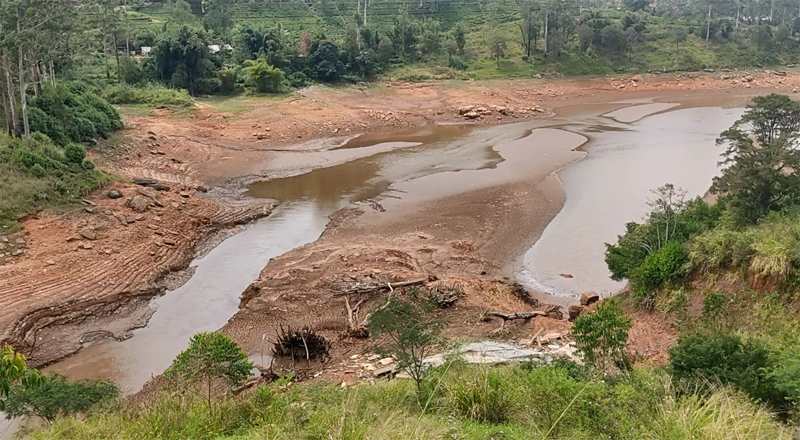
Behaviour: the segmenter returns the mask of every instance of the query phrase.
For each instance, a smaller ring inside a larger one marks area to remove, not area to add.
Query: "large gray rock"
[[[107,196],[111,199],[118,199],[123,197],[123,195],[120,191],[114,190],[112,190],[108,192]]]

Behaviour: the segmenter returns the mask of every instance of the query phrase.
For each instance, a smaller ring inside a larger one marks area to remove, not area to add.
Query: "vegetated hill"
[[[386,67],[389,73],[402,79],[466,76],[478,78],[528,76],[543,72],[556,72],[564,74],[603,74],[630,71],[667,71],[712,68],[747,68],[797,64],[800,60],[797,37],[800,33],[800,20],[796,6],[754,2],[742,6],[732,1],[714,2],[709,10],[709,2],[689,6],[672,2],[627,2],[621,5],[595,1],[551,2],[516,0],[434,0],[412,1],[390,0],[327,0],[314,2],[302,0],[254,0],[228,4],[231,32],[217,32],[213,39],[230,41],[236,27],[264,25],[279,28],[294,45],[299,45],[304,32],[315,38],[328,38],[343,48],[347,43],[349,29],[369,29],[381,38],[388,38],[396,48],[399,38],[409,41],[413,53],[396,54]],[[137,7],[137,11],[153,18],[152,23],[137,22],[137,26],[157,29],[169,22],[169,8],[159,1]],[[452,43],[460,29],[465,33],[466,45],[462,53]],[[193,9],[199,18],[209,15],[209,9],[192,2]]]

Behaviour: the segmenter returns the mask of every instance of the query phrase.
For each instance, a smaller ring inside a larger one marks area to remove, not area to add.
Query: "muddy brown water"
[[[623,283],[612,280],[604,261],[605,243],[614,243],[618,234],[624,233],[624,224],[630,221],[640,221],[647,212],[647,200],[651,195],[649,191],[666,183],[672,183],[688,192],[689,197],[701,196],[710,188],[712,177],[719,172],[717,165],[722,147],[715,146],[715,138],[741,115],[742,110],[707,107],[676,109],[668,104],[629,107],[605,115],[617,120],[636,121],[625,125],[625,130],[592,130],[585,159],[557,173],[566,193],[566,204],[524,258],[524,269],[517,275],[520,281],[532,288],[558,296],[576,297],[590,289],[608,296],[623,287]]]
[[[609,280],[603,260],[604,242],[613,241],[626,222],[642,217],[649,189],[670,181],[695,194],[702,194],[710,184],[719,152],[712,140],[736,118],[740,111],[720,108],[686,108],[646,101],[613,103],[559,109],[554,118],[491,127],[433,126],[387,134],[355,137],[340,147],[366,156],[333,166],[248,186],[247,195],[275,199],[283,202],[274,213],[225,241],[193,264],[197,268],[188,283],[152,302],[156,311],[147,327],[134,331],[134,337],[124,342],[96,341],[71,358],[51,366],[49,370],[75,378],[107,378],[118,382],[127,393],[137,391],[152,376],[162,373],[195,332],[218,330],[238,309],[239,296],[272,258],[317,239],[327,225],[329,215],[342,207],[388,194],[380,203],[437,199],[477,186],[488,185],[524,176],[526,167],[564,167],[584,154],[571,151],[588,138],[586,158],[558,172],[568,198],[563,209],[525,257],[519,278],[531,287],[557,295],[578,296],[582,290],[613,292],[621,285]],[[562,272],[575,276],[568,280],[557,276]],[[403,142],[382,150],[381,144]]]

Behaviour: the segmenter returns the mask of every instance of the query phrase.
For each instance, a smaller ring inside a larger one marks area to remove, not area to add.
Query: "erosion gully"
[[[718,170],[716,165],[720,151],[713,140],[741,114],[741,99],[717,96],[709,98],[683,98],[661,102],[640,100],[562,107],[553,118],[482,128],[469,125],[442,125],[355,137],[336,149],[377,149],[383,152],[298,175],[254,183],[247,188],[247,196],[274,199],[282,202],[272,214],[227,239],[193,263],[194,273],[184,285],[152,301],[153,315],[147,326],[133,332],[134,337],[125,341],[104,340],[92,342],[75,355],[46,369],[73,378],[104,378],[116,381],[127,394],[137,392],[150,378],[163,372],[196,332],[220,329],[238,309],[239,296],[272,258],[316,240],[324,230],[331,214],[350,204],[366,203],[391,191],[392,198],[431,199],[464,191],[472,186],[495,183],[507,173],[503,161],[534,167],[548,166],[550,147],[579,147],[586,157],[563,169],[553,169],[562,182],[567,203],[517,266],[517,279],[532,289],[563,298],[574,298],[586,289],[611,294],[623,285],[610,279],[603,260],[604,244],[623,232],[625,223],[643,217],[650,190],[670,181],[695,196],[705,193]],[[473,179],[479,169],[488,180]]]

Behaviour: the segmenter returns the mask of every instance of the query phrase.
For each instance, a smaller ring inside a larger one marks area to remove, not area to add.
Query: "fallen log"
[[[333,293],[334,298],[335,297],[347,296],[357,294],[376,293],[385,290],[393,291],[394,289],[421,285],[427,282],[429,278],[423,278],[423,279],[392,283],[378,284],[378,283],[367,285],[358,285],[351,288]]]
[[[532,312],[518,313],[508,314],[497,312],[486,312],[485,315],[489,317],[495,317],[503,319],[503,321],[514,320],[529,320],[541,316],[547,316],[547,312],[537,311]]]

